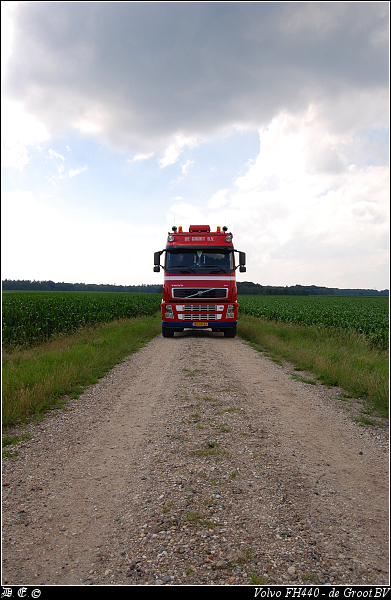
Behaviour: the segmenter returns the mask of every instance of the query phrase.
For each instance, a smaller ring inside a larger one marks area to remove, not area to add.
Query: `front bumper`
[[[167,328],[180,329],[205,329],[220,330],[226,329],[233,328],[237,326],[237,320],[230,320],[229,322],[221,321],[207,321],[209,322],[186,321],[180,320],[182,321],[163,320],[162,325]]]

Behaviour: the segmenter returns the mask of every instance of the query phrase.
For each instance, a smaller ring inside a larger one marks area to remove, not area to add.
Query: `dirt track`
[[[358,427],[339,406],[337,391],[293,381],[289,367],[278,366],[237,338],[230,340],[218,334],[196,332],[169,339],[158,337],[63,410],[49,416],[37,426],[29,426],[30,439],[19,444],[17,457],[3,460],[3,585],[133,585],[156,584],[186,585],[313,584],[388,584],[388,453],[387,430]]]

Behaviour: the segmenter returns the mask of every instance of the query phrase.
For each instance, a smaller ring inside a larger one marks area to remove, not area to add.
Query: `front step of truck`
[[[162,336],[165,338],[170,338],[174,337],[174,332],[183,332],[185,328],[181,328],[167,327],[162,324]],[[236,325],[228,328],[220,329],[214,329],[210,328],[212,331],[223,332],[225,337],[232,338],[236,337],[237,329]],[[197,329],[194,327],[190,328],[193,329]],[[204,330],[209,328],[202,328]]]

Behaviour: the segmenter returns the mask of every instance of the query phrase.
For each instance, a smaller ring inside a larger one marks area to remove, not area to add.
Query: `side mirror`
[[[239,270],[241,272],[246,272],[246,266],[240,265]]]
[[[154,272],[160,272],[160,257],[162,253],[163,252],[159,251],[154,253]]]
[[[246,262],[246,254],[243,252],[239,252],[239,265],[241,266],[245,266]]]

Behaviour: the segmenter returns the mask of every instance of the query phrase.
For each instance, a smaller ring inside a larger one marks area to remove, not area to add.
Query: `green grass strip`
[[[389,417],[389,358],[388,351],[373,348],[366,338],[353,330],[341,330],[282,323],[240,314],[238,326],[238,335],[249,342],[258,350],[269,353],[277,361],[282,358],[291,362],[298,368],[315,374],[318,380],[329,386],[339,386],[356,398],[364,398],[367,405],[382,417]]]
[[[161,320],[160,313],[152,316],[116,321],[88,328],[30,349],[16,350],[8,354],[3,351],[2,396],[2,423],[4,427],[23,422],[61,404],[61,400],[64,396],[77,397],[86,386],[94,384],[119,362],[139,349],[161,332]]]

